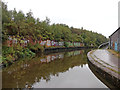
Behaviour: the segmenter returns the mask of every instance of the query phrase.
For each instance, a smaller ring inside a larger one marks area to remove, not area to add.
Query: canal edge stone
[[[108,68],[109,67],[106,67],[93,57],[92,58],[92,53],[93,53],[97,50],[93,50],[87,53],[88,62],[90,62],[97,70],[95,71],[103,76],[103,77],[108,79],[108,81],[109,81],[113,84],[118,88],[120,88],[120,77],[117,77],[120,75],[116,76],[116,73]]]

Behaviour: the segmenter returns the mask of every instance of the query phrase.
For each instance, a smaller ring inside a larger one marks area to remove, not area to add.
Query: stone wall
[[[110,48],[116,51],[119,51],[120,53],[120,28],[118,28],[110,37]]]

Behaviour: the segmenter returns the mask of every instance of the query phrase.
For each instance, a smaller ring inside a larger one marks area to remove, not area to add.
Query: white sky
[[[51,23],[61,23],[66,24],[70,26],[72,26],[76,28],[80,28],[82,27],[85,29],[94,31],[102,34],[106,36],[107,37],[111,35],[118,27],[118,1],[120,1],[120,0],[1,0],[7,2],[8,2],[8,8],[9,10],[13,10],[15,7],[17,11],[21,10],[25,13],[27,13],[31,9],[34,15],[34,17],[39,18],[41,19],[39,20],[44,20],[46,16],[49,18],[50,18]]]

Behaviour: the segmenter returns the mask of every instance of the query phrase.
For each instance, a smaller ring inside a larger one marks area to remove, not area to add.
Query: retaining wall
[[[110,83],[116,87],[116,88],[120,88],[120,79],[107,72],[106,68],[107,69],[108,68],[104,67],[98,63],[95,62],[90,55],[90,53],[93,51],[89,51],[91,52],[88,52],[87,56],[88,58],[88,62],[94,67],[96,72],[105,78],[106,78],[107,82],[108,80],[109,82]],[[111,72],[112,72],[112,71],[111,70]]]

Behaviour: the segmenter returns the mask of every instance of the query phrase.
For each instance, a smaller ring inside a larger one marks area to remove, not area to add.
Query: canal
[[[19,60],[10,66],[7,67],[3,69],[2,76],[2,87],[5,88],[23,88],[27,87],[40,88],[107,88],[107,86],[96,77],[90,69],[88,64],[87,57],[87,52],[90,50],[78,50],[76,51],[65,52],[46,54],[40,55],[38,54],[35,58],[31,59],[27,59],[27,58]]]

